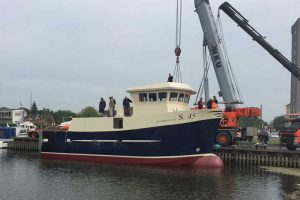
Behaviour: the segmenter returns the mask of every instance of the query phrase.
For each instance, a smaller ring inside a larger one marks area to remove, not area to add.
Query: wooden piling
[[[231,164],[242,166],[246,166],[250,165],[255,166],[274,166],[283,167],[300,168],[300,151],[292,151],[277,149],[263,149],[239,148],[222,148],[218,149],[217,153],[224,162],[225,165],[233,165]]]
[[[16,138],[12,141],[8,142],[8,144],[7,148],[9,149],[25,151],[39,151],[38,147],[38,143],[39,143],[38,139],[34,138]]]

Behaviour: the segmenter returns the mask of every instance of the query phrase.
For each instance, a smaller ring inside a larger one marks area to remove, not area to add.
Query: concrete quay
[[[218,149],[214,149],[214,153],[220,157],[224,162],[225,166],[228,165],[234,165],[245,166],[249,165],[256,166],[268,166],[285,167],[300,168],[300,150],[290,151],[285,148],[280,148],[279,145],[272,145],[265,148],[260,148],[256,149],[254,145],[252,146],[241,146],[223,147]]]

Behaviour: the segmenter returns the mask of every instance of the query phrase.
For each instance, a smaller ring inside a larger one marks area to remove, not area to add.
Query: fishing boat
[[[128,89],[127,91],[130,95],[133,104],[130,116],[124,116],[124,112],[120,109],[114,117],[73,118],[67,130],[44,130],[41,135],[40,139],[41,149],[41,154],[43,158],[63,159],[84,161],[126,164],[171,165],[176,166],[189,165],[210,166],[218,166],[222,165],[222,160],[211,152],[213,147],[218,126],[222,116],[222,111],[217,109],[191,109],[188,104],[191,96],[197,93],[187,84],[174,82],[164,82]]]

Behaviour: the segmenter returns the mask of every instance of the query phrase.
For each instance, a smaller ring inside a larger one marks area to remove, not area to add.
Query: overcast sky
[[[176,0],[116,0],[112,1],[104,0],[0,0],[0,107],[18,108],[21,102],[24,107],[29,107],[31,93],[39,108],[49,108],[53,110],[70,110],[77,112],[87,106],[97,107],[100,97],[107,99],[110,95],[115,97],[119,106],[128,88],[141,85],[166,81],[169,72],[173,72],[175,64],[175,26]],[[290,73],[222,12],[221,17],[229,58],[247,106],[258,106],[263,105],[263,120],[270,121],[274,116],[285,114],[285,106],[290,102]],[[289,59],[291,58],[291,27],[300,16],[300,0],[228,0],[232,5],[249,20],[251,25],[263,35],[267,36],[267,40],[278,49]],[[181,64],[183,80],[197,91],[203,74],[202,42],[203,35],[201,26],[197,15],[194,11],[194,0],[183,0],[182,38],[181,49],[182,47]],[[209,75],[211,95],[217,94],[219,89],[213,69]],[[218,7],[224,1],[218,0],[209,2],[216,17]]]

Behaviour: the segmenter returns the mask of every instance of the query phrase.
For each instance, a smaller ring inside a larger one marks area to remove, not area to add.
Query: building
[[[292,62],[296,64],[299,68],[300,66],[300,18],[298,18],[296,22],[294,24],[291,29],[292,37]],[[293,113],[300,112],[300,81],[298,81],[292,74],[291,77],[291,88],[290,107],[290,112]]]
[[[286,107],[286,114],[290,114],[291,112],[290,104],[287,104]]]
[[[12,122],[15,123],[23,123],[27,117],[28,115],[28,110],[24,108],[20,108],[18,109],[13,109],[11,110],[12,114]]]
[[[1,107],[0,110],[0,122],[11,122],[12,120],[12,114],[11,109],[5,107]]]
[[[28,116],[29,113],[28,109],[25,108],[11,109],[5,107],[1,107],[3,108],[0,108],[0,122],[5,123],[23,123]]]

